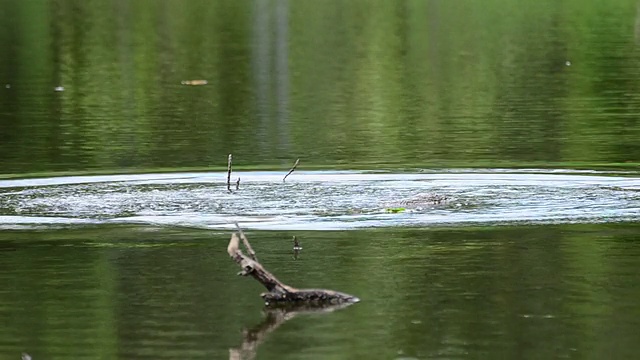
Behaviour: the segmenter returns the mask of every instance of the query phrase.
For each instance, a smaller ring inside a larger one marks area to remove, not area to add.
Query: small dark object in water
[[[231,187],[231,181],[232,163],[232,154],[229,154],[228,157],[228,161],[227,180],[227,190],[230,192],[232,192]]]
[[[299,251],[303,249],[300,244],[296,236],[293,236],[294,245],[293,250],[295,251]]]
[[[240,182],[240,177],[238,177],[236,183],[235,191],[236,189],[236,191],[239,190]]]

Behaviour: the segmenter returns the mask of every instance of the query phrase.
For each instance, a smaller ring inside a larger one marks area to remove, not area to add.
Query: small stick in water
[[[298,158],[295,162],[293,166],[290,170],[285,176],[283,179],[283,182],[285,182],[286,178],[296,169],[299,163],[300,159]]]
[[[296,236],[293,236],[293,240],[294,244],[293,249],[293,256],[294,260],[297,260],[301,250],[302,250],[302,248]]]
[[[236,183],[236,187],[235,189],[236,191],[239,190],[240,181],[240,177],[238,177]]]
[[[293,248],[295,252],[296,251],[302,250],[302,248],[296,236],[293,236],[294,246]]]
[[[227,181],[227,188],[230,193],[231,191],[231,181],[232,163],[232,154],[229,154],[228,157],[228,162]]]

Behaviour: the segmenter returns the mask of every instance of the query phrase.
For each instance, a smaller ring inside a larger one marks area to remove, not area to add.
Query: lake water
[[[26,350],[43,358],[238,358],[331,358],[511,358],[598,357],[629,358],[637,351],[636,330],[640,324],[638,258],[640,254],[640,180],[636,175],[593,172],[483,170],[428,173],[295,172],[283,183],[281,173],[241,173],[245,181],[237,191],[227,192],[224,173],[188,173],[44,178],[0,181],[0,259],[0,315],[5,319],[0,352],[7,358]],[[238,270],[225,251],[234,220],[246,228],[262,263],[285,282],[300,287],[325,287],[352,293],[363,301],[333,313],[262,313],[261,288],[255,281],[234,276]],[[396,214],[387,211],[404,197],[426,192],[443,194],[450,199],[445,204],[412,206]],[[298,237],[304,250],[294,254],[292,236]]]
[[[230,349],[241,349],[255,337],[243,335],[243,330],[263,331],[264,337],[255,350],[259,359],[448,358],[634,358],[638,350],[637,331],[640,323],[638,258],[640,254],[638,223],[477,227],[391,228],[353,231],[251,231],[247,233],[262,263],[286,283],[301,287],[326,287],[357,295],[362,302],[330,314],[299,314],[270,329],[259,293],[265,290],[252,279],[235,276],[238,269],[225,252],[230,232],[127,225],[98,225],[49,231],[4,231],[0,233],[0,309],[2,337],[0,348],[2,358],[13,359],[26,350],[36,359],[109,359],[228,359]],[[298,236],[304,248],[295,260],[292,251],[291,235]]]
[[[466,359],[635,358],[640,349],[637,338],[640,327],[640,128],[640,9],[637,0],[607,2],[510,0],[474,2],[431,0],[316,1],[302,0],[209,1],[0,0],[0,359],[18,359],[23,351],[35,359]],[[301,288],[328,288],[356,295],[362,302],[331,312],[267,310],[258,294],[265,290],[253,279],[235,276],[239,269],[225,251],[236,221],[244,228],[263,265],[286,283]],[[227,154],[233,153],[232,191],[227,191]],[[447,198],[440,204],[422,201],[427,193]],[[298,157],[301,165],[283,183],[283,177]],[[294,254],[292,236],[298,237],[304,250]]]
[[[381,227],[448,225],[481,225],[615,222],[640,220],[640,179],[636,172],[518,170],[498,169],[441,170],[411,173],[324,171],[295,172],[283,183],[284,172],[256,172],[232,173],[243,179],[237,190],[228,191],[226,184],[227,173],[184,173],[41,178],[0,181],[0,229],[62,228],[72,225],[124,224],[146,224],[189,227],[204,229],[232,229],[234,221],[242,223],[243,227],[266,230],[336,230]],[[447,199],[442,203],[436,204],[419,200],[425,194],[437,194]]]

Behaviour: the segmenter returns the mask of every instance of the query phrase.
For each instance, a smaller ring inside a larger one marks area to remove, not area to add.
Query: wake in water
[[[234,221],[241,222],[244,227],[259,229],[301,229],[312,230],[399,226],[427,226],[437,224],[559,223],[635,221],[640,219],[640,179],[636,177],[607,176],[593,171],[581,174],[558,171],[457,170],[406,174],[346,172],[296,172],[283,183],[281,173],[267,172],[234,173],[242,178],[241,190],[231,193],[226,190],[225,173],[148,174],[142,175],[69,177],[42,179],[0,181],[0,228],[23,228],[69,226],[105,223],[136,223],[207,228],[231,228]],[[402,208],[401,212],[389,213],[388,208]]]

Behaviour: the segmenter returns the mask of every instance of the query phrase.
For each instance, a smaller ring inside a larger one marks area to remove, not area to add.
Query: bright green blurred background
[[[82,0],[22,1],[0,0],[0,85],[0,112],[0,155],[3,174],[63,171],[146,171],[154,169],[225,167],[227,153],[234,153],[237,166],[278,168],[300,157],[307,166],[319,168],[364,168],[430,166],[554,166],[558,167],[637,166],[640,161],[640,64],[638,15],[635,1],[436,1],[275,1],[122,1]],[[205,86],[180,85],[183,80],[207,79]]]

